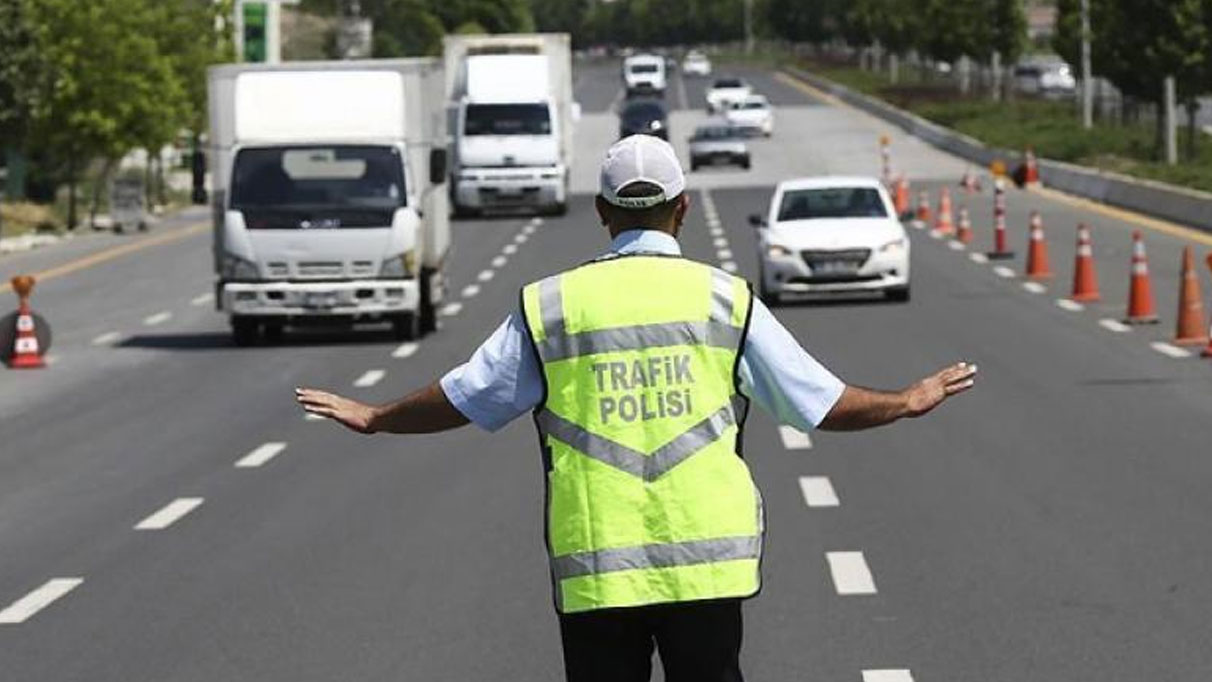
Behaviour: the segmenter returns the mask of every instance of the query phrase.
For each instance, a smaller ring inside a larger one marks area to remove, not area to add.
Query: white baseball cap
[[[600,172],[600,193],[604,200],[611,204],[622,208],[637,209],[649,208],[666,202],[682,194],[685,188],[685,176],[672,146],[667,142],[651,135],[635,134],[618,141],[607,150]],[[656,193],[645,196],[619,196],[619,192],[635,184],[648,184],[660,189]]]

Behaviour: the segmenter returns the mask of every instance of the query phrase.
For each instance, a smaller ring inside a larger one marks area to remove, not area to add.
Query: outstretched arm
[[[329,418],[357,432],[367,434],[381,432],[406,434],[439,432],[456,428],[468,424],[469,420],[450,403],[437,381],[396,401],[378,406],[368,404],[320,390],[300,387],[296,389],[296,400],[307,412]]]
[[[977,369],[975,365],[961,362],[938,372],[899,392],[884,392],[849,385],[818,427],[823,430],[844,431],[860,430],[883,425],[907,417],[916,417],[924,415],[952,396],[967,390],[973,386]]]

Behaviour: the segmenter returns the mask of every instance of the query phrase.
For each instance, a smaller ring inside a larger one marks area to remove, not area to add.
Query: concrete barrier
[[[1057,190],[1189,226],[1212,234],[1212,193],[1141,179],[1048,159],[1038,159],[1042,184]],[[785,71],[855,107],[898,126],[910,134],[958,157],[986,167],[996,159],[1002,159],[1010,168],[1021,163],[1021,152],[987,146],[975,139],[929,121],[916,115],[807,71],[793,67],[784,67]]]

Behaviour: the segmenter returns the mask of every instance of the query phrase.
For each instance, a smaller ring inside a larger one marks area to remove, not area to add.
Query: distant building
[[[1049,2],[1028,2],[1026,9],[1028,38],[1033,42],[1039,42],[1049,40],[1055,33],[1057,10],[1054,4]]]

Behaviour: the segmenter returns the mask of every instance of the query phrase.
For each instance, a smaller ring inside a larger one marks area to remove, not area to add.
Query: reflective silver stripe
[[[662,544],[654,544],[577,553],[552,558],[552,570],[557,580],[628,570],[681,566],[745,559],[758,559],[760,554],[761,541],[759,536],[739,536],[733,537]]]
[[[726,325],[732,325],[734,299],[734,289],[732,276],[720,271],[712,270],[712,295],[710,319],[716,322]]]
[[[699,451],[720,439],[725,431],[737,422],[737,412],[741,409],[739,396],[734,396],[730,403],[688,429],[649,455],[589,431],[547,409],[543,409],[538,416],[538,424],[543,434],[553,437],[589,457],[616,469],[650,482],[660,477]]]
[[[560,338],[564,337],[565,323],[562,302],[561,279],[558,275],[541,280],[538,285],[538,292],[541,322],[547,339]]]
[[[628,326],[571,334],[548,335],[545,340],[537,344],[541,359],[548,362],[586,355],[616,351],[639,350],[680,345],[702,345],[713,347],[735,349],[739,347],[742,333],[741,328],[713,321],[703,322],[677,322]],[[544,311],[548,308],[543,304]]]

